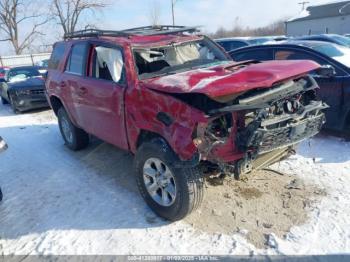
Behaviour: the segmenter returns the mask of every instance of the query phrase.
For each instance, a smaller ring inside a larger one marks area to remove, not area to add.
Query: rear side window
[[[233,60],[238,61],[254,60],[261,61],[266,61],[273,60],[273,54],[271,49],[262,49],[260,50],[254,50],[243,52],[238,53],[236,54],[232,54],[232,56]]]
[[[54,48],[50,59],[48,64],[48,68],[51,69],[57,69],[64,56],[65,50],[66,45],[63,43],[58,43],[54,45]]]
[[[315,62],[321,65],[329,65],[330,63],[325,60],[314,55],[303,51],[287,49],[279,49],[275,51],[275,60],[310,60]],[[343,73],[336,67],[335,67],[337,75],[343,75]]]
[[[321,64],[322,64],[326,63],[322,60],[315,57],[315,56],[302,51],[286,49],[279,49],[275,51],[275,60],[312,60]]]
[[[66,70],[64,71],[71,73],[79,75],[85,75],[86,71],[87,51],[87,44],[85,43],[79,43],[74,45],[70,54],[67,65],[66,66]]]
[[[324,60],[317,57],[313,55],[302,51],[285,49],[279,49],[275,51],[275,60],[310,60],[320,64],[321,65],[325,65],[329,64]]]

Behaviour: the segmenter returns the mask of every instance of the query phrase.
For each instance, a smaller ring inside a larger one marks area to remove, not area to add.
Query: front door
[[[124,149],[128,148],[126,133],[124,114],[124,93],[126,89],[126,83],[124,75],[124,65],[123,61],[122,50],[117,47],[111,47],[92,44],[89,46],[88,59],[88,70],[87,77],[80,80],[79,94],[80,98],[79,115],[83,121],[83,125],[87,127],[93,135],[120,148]]]
[[[316,75],[313,75],[318,84],[321,88],[317,91],[319,99],[321,100],[329,105],[329,108],[325,110],[326,118],[326,123],[324,127],[334,129],[341,129],[342,120],[341,111],[342,111],[341,104],[342,98],[343,78],[342,76],[324,77]]]

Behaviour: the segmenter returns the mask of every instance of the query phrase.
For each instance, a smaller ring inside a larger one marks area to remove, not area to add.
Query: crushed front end
[[[200,153],[202,162],[211,168],[216,166],[222,173],[233,174],[237,178],[241,175],[258,169],[262,169],[293,154],[295,146],[302,141],[315,135],[320,131],[325,121],[323,110],[329,106],[316,99],[315,89],[319,87],[311,76],[306,76],[301,78],[287,81],[275,85],[269,89],[254,90],[243,93],[235,97],[223,107],[211,109],[208,113],[209,117],[208,123],[199,125],[193,141]]]

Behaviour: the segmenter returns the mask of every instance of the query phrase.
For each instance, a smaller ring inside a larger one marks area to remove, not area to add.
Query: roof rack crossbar
[[[147,26],[128,29],[123,30],[119,31],[107,30],[92,29],[88,29],[77,31],[70,33],[64,35],[64,39],[69,39],[89,37],[111,36],[118,37],[127,37],[135,35],[151,36],[154,35],[163,35],[181,33],[187,32],[190,33],[194,33],[199,31],[197,27],[174,26],[172,25],[160,25],[158,26]]]
[[[77,38],[90,37],[109,36],[121,36],[126,37],[131,35],[127,33],[122,31],[105,30],[91,29],[85,29],[87,30],[74,31],[76,32],[69,33],[64,35],[64,39],[70,39]]]
[[[198,31],[198,27],[175,26],[171,25],[158,25],[156,26],[147,26],[134,28],[128,29],[122,31],[130,34],[139,35],[147,35],[145,36],[157,35],[172,34],[184,32],[193,33]]]

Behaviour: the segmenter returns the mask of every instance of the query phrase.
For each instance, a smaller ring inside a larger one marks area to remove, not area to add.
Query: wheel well
[[[50,97],[50,103],[55,114],[57,115],[58,109],[63,106],[63,105],[60,99],[54,96]]]
[[[141,130],[141,131],[138,137],[137,141],[136,148],[139,148],[142,144],[143,143],[151,140],[155,138],[161,138],[165,140],[166,141],[162,136],[156,133],[149,131],[145,130]]]

